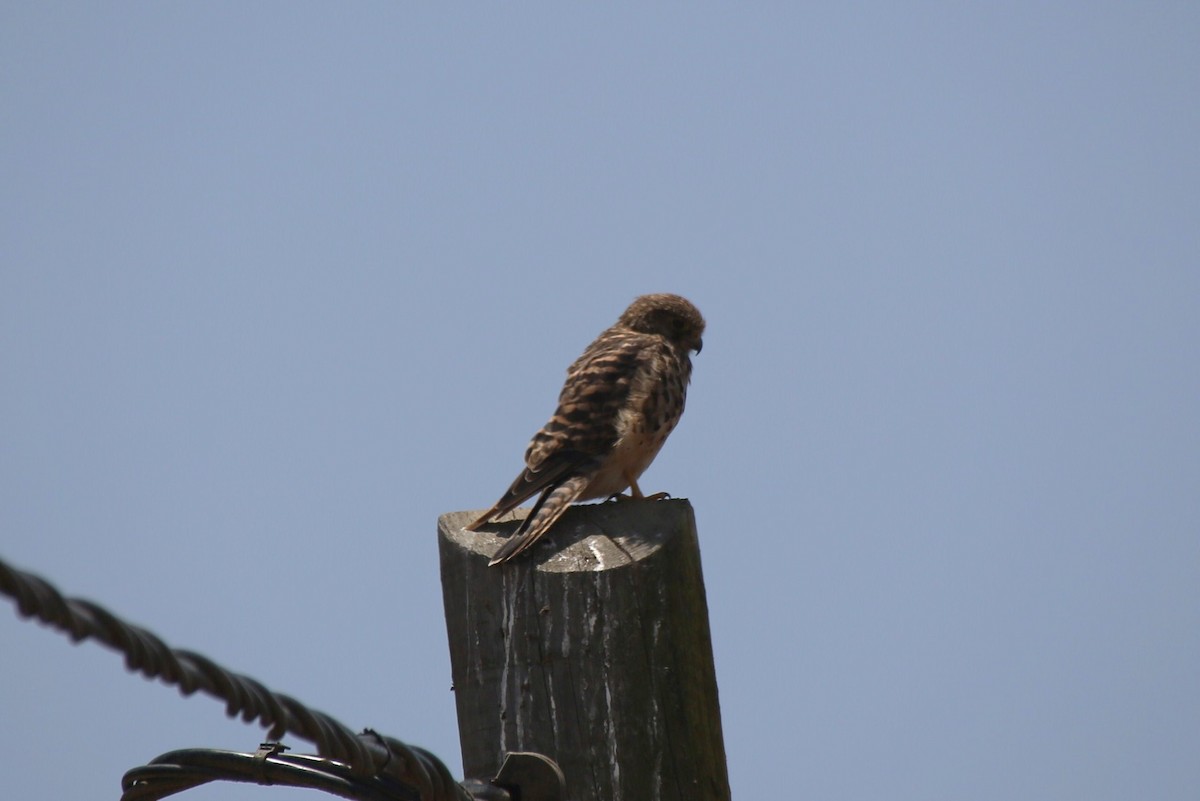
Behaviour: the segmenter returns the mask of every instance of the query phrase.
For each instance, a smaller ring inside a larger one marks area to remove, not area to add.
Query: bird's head
[[[660,335],[685,349],[700,352],[703,344],[702,337],[705,327],[705,321],[697,308],[687,299],[675,294],[661,293],[641,296],[635,299],[621,316],[618,325],[643,333]]]

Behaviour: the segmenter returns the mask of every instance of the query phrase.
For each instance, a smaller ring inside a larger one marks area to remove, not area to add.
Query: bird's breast
[[[631,380],[629,393],[614,419],[616,441],[604,456],[597,473],[584,492],[582,499],[604,498],[622,492],[648,468],[679,421],[683,411],[691,363],[666,346],[645,358]]]
[[[581,499],[605,498],[624,491],[629,487],[629,478],[636,480],[647,469],[661,449],[678,419],[665,422],[657,431],[637,428],[628,431],[620,437],[610,453],[604,458],[596,475],[589,484]]]

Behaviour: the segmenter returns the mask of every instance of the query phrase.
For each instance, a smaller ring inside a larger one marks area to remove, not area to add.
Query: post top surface
[[[531,550],[512,561],[529,560],[538,570],[550,572],[576,572],[615,569],[649,557],[659,550],[674,534],[694,526],[692,507],[686,499],[632,500],[573,506]],[[482,511],[461,511],[445,513],[439,517],[439,534],[459,547],[489,559],[504,540],[514,532],[529,510],[522,508],[505,515],[473,532],[463,527],[477,517]]]

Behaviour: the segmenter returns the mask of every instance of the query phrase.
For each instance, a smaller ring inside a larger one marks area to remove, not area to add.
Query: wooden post
[[[571,508],[539,544],[509,563],[489,568],[487,562],[506,534],[514,530],[524,509],[477,533],[462,529],[478,512],[451,512],[438,519],[441,572],[465,776],[492,777],[507,751],[535,751],[556,759],[566,776],[567,798],[573,801],[726,801],[730,798],[704,587],[693,510],[686,500],[612,502]]]

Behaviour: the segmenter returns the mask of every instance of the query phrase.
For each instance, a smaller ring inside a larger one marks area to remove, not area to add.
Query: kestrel
[[[559,518],[572,502],[617,496],[629,487],[633,498],[644,498],[636,481],[649,466],[682,415],[692,368],[689,352],[701,352],[705,322],[697,308],[685,298],[672,294],[650,294],[636,298],[613,326],[603,331],[570,367],[554,414],[533,438],[525,454],[526,467],[493,507],[465,528],[473,530],[540,492],[532,510],[514,534],[499,548],[489,565],[499,564],[530,548]]]

